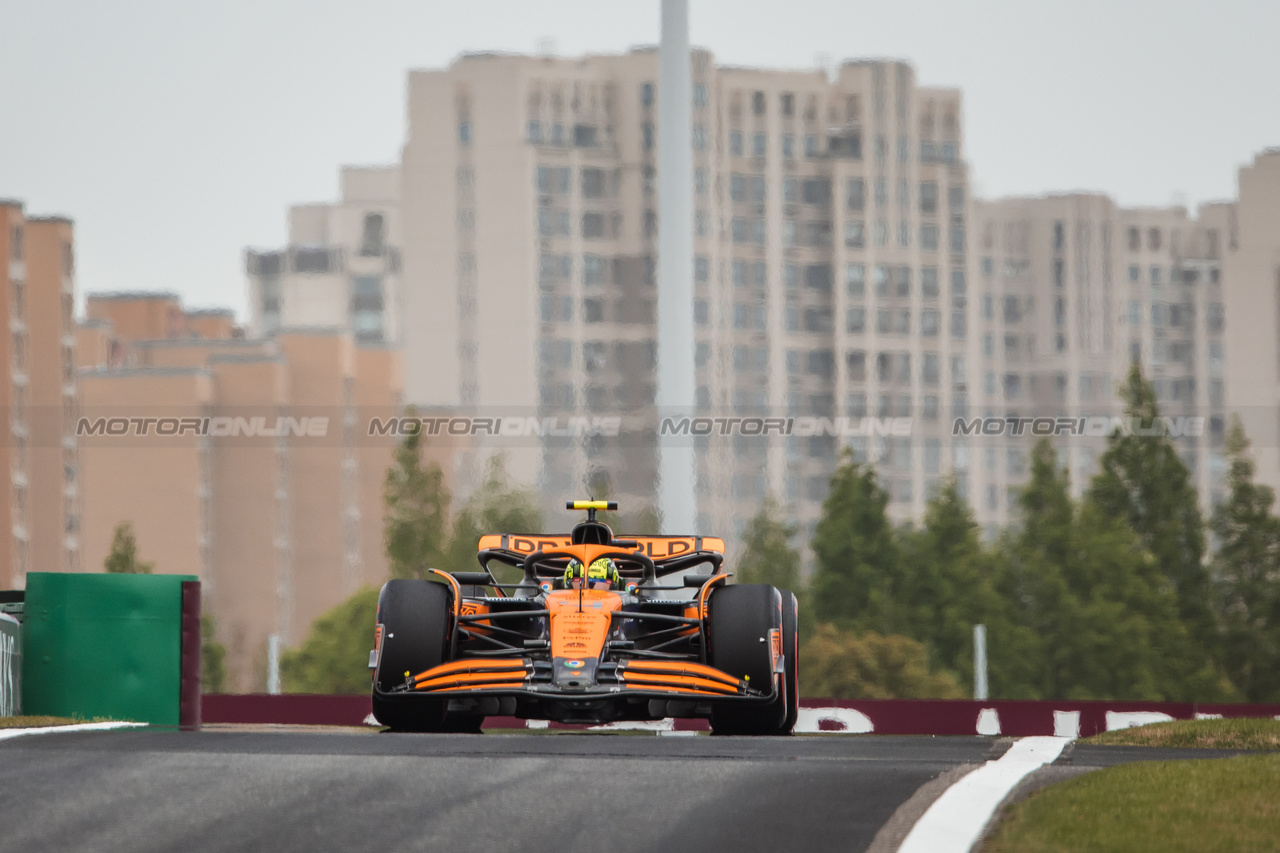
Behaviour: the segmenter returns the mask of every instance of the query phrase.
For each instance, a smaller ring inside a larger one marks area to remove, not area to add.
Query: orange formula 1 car
[[[391,580],[381,589],[371,664],[373,712],[378,721],[396,731],[478,731],[485,716],[500,715],[588,724],[681,717],[706,717],[717,734],[778,735],[791,732],[797,717],[797,606],[794,594],[765,585],[731,585],[722,569],[724,544],[720,539],[691,536],[615,538],[609,526],[595,518],[598,510],[616,510],[616,503],[578,500],[567,507],[589,514],[569,535],[487,535],[480,539],[478,557],[483,572],[430,572],[432,580]],[[489,567],[496,561],[524,572],[518,583],[500,584]],[[669,579],[685,572],[679,586]]]

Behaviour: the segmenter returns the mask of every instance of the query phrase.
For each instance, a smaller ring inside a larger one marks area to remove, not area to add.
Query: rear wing
[[[725,548],[723,539],[715,537],[687,536],[620,536],[614,538],[614,545],[624,547],[657,562],[699,552],[710,551],[723,555]],[[567,547],[572,544],[571,537],[567,534],[528,535],[524,534],[491,534],[480,537],[478,551],[500,550],[522,554],[527,554]]]

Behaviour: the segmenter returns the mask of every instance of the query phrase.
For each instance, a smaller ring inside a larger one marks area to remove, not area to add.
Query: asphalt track
[[[952,769],[996,758],[1010,746],[1005,739],[854,736],[830,736],[757,739],[604,734],[393,735],[358,732],[120,730],[31,736],[0,742],[0,851],[328,851],[604,851],[660,853],[667,851],[862,851],[921,786]],[[1049,771],[1072,772],[1127,760],[1205,756],[1204,752],[1074,746]]]

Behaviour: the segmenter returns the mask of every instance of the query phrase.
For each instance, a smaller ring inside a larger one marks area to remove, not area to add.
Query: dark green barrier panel
[[[109,718],[178,726],[181,683],[182,582],[198,580],[190,575],[163,575],[30,573],[27,577],[25,616],[23,626],[23,709],[26,714]]]

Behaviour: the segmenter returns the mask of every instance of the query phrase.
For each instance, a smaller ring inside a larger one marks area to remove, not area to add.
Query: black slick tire
[[[781,596],[774,586],[751,584],[725,586],[716,589],[710,594],[707,631],[709,647],[708,661],[711,666],[747,682],[758,689],[768,691],[773,689],[772,655],[769,643],[769,631],[782,627]],[[742,701],[713,704],[710,722],[713,733],[719,735],[774,735],[783,733],[787,715],[787,698],[785,692],[766,704]]]
[[[407,673],[418,674],[448,660],[451,610],[451,592],[444,585],[417,579],[393,579],[384,585],[379,595],[377,623],[382,625],[382,646],[374,678],[375,688],[372,694],[373,715],[379,722],[395,731],[412,732],[442,731],[445,725],[447,700],[410,694],[388,696],[389,691],[405,682]]]

